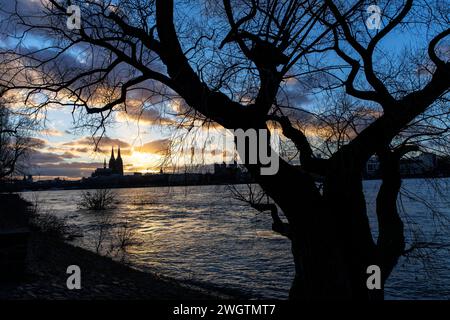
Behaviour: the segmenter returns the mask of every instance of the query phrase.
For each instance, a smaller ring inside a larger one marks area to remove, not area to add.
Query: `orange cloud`
[[[131,120],[151,125],[170,125],[175,123],[174,120],[164,116],[159,110],[154,107],[143,107],[142,102],[135,100],[131,100],[133,101],[127,102],[127,106],[126,111],[121,111],[117,114],[116,119],[123,122]]]
[[[156,140],[146,143],[140,147],[136,148],[136,151],[143,153],[162,154],[166,154],[169,150],[170,145],[172,140],[168,139],[159,139],[161,140]]]
[[[83,137],[83,138],[68,142],[64,143],[63,146],[71,147],[72,151],[77,151],[82,153],[89,152],[93,152],[108,153],[113,146],[115,148],[120,147],[122,152],[125,154],[130,152],[131,145],[124,141],[119,139],[106,137]]]

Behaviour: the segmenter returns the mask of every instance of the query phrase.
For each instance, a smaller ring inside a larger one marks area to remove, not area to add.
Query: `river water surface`
[[[75,190],[28,192],[23,193],[28,200],[38,201],[44,211],[67,219],[68,223],[78,226],[84,236],[74,241],[76,245],[95,251],[99,243],[100,225],[106,222],[111,226],[126,223],[140,241],[139,245],[131,247],[126,257],[128,263],[138,269],[151,271],[182,280],[207,283],[221,287],[238,290],[253,297],[286,299],[294,273],[289,241],[271,231],[270,215],[259,213],[233,198],[227,186],[193,186],[187,187],[167,187],[116,189],[116,208],[100,216],[77,207],[81,191]],[[406,194],[399,203],[405,213],[408,245],[414,241],[433,243],[440,248],[412,252],[413,256],[402,258],[386,285],[386,299],[450,299],[450,251],[440,246],[450,244],[449,224],[445,219],[450,219],[449,192],[450,179],[436,179],[428,181],[420,179],[404,180],[403,187]],[[380,181],[364,181],[370,219],[376,238],[376,223],[373,206]],[[110,252],[107,245],[102,242],[101,251]],[[247,186],[237,186],[244,191]]]

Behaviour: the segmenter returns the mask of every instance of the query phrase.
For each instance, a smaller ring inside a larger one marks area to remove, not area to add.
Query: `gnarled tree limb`
[[[269,115],[267,120],[272,120],[278,122],[281,126],[283,131],[283,135],[292,141],[300,153],[300,160],[302,167],[306,170],[316,174],[322,175],[326,174],[327,164],[327,160],[325,159],[316,158],[313,153],[311,146],[308,141],[307,138],[303,132],[293,126],[288,117],[285,116]]]
[[[401,187],[400,166],[400,158],[405,154],[411,151],[417,151],[418,147],[414,145],[403,145],[393,151],[388,148],[378,151],[382,181],[376,200],[376,211],[378,222],[379,236],[378,234],[377,248],[380,254],[381,268],[383,279],[387,278],[397,263],[398,259],[404,252],[405,246],[404,231],[404,227],[397,208],[397,198]]]

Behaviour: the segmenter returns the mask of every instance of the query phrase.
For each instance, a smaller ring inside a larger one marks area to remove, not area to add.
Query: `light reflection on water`
[[[142,242],[139,246],[132,248],[128,261],[136,268],[156,272],[179,279],[205,282],[228,288],[240,290],[254,297],[275,298],[286,298],[293,275],[293,267],[289,241],[271,231],[270,215],[259,213],[238,201],[231,198],[226,186],[196,186],[190,187],[116,189],[118,206],[109,213],[113,224],[127,221],[136,232]],[[417,260],[408,261],[403,258],[391,276],[387,285],[386,296],[391,299],[442,298],[450,298],[449,251],[440,250],[434,253],[430,262],[434,263],[431,274],[427,274]],[[68,222],[80,226],[85,237],[75,240],[75,244],[93,250],[98,231],[99,217],[91,212],[77,208],[77,204],[80,194],[80,190],[66,190],[62,191],[46,191],[23,194],[31,200],[36,197],[44,209],[62,217],[68,217]],[[422,180],[407,180],[403,183],[407,188],[425,197],[450,218],[450,210],[448,204],[442,197],[437,197]],[[419,205],[410,200],[404,200],[403,204],[412,219],[419,223],[424,231],[437,231],[433,219],[424,206]],[[372,224],[376,228],[373,212],[373,206],[379,181],[366,181],[364,185],[368,200],[369,216]],[[450,234],[443,231],[436,236],[443,243],[450,243]],[[449,179],[441,180],[448,200],[449,189],[446,184],[450,183]]]

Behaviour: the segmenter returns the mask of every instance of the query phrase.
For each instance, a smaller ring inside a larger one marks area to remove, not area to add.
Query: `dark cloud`
[[[64,152],[63,154],[59,154],[50,152],[44,152],[37,150],[34,149],[29,153],[28,160],[31,165],[31,166],[52,163],[58,163],[63,161],[67,159],[71,159],[76,158],[78,157],[72,153],[68,152]]]
[[[86,147],[82,147],[80,148],[73,148],[69,149],[73,152],[84,153],[89,153],[93,151],[92,149]]]
[[[102,148],[107,150],[113,147],[115,148],[119,146],[123,149],[128,149],[132,146],[130,144],[122,140],[114,138],[105,137],[99,138],[101,137],[83,137],[83,138],[68,142],[62,145],[67,146],[78,148],[79,150],[96,151],[102,152]],[[85,149],[80,149],[81,148],[87,148]],[[96,145],[98,149],[96,150]]]
[[[70,152],[65,152],[60,156],[63,157],[65,159],[69,159],[78,158],[78,156]]]
[[[86,162],[65,162],[69,159],[77,158],[77,156],[70,152],[65,152],[60,154],[49,152],[42,152],[34,149],[30,154],[27,161],[29,164],[30,171],[28,173],[38,176],[61,176],[77,178],[84,176],[89,176],[97,167],[101,167],[103,164],[99,162],[94,162],[90,163]]]
[[[31,169],[29,173],[35,175],[53,177],[57,176],[77,178],[89,176],[97,167],[103,167],[103,162],[86,162],[68,161],[78,158],[78,153],[84,153],[88,154],[94,152],[95,147],[95,143],[92,137],[83,137],[79,139],[64,143],[62,147],[58,147],[48,146],[45,150],[46,152],[35,149],[30,153],[27,161]],[[131,145],[123,140],[108,137],[104,137],[98,143],[99,147],[96,151],[108,154],[113,146],[117,156],[117,147],[120,146],[122,155],[131,155]],[[35,139],[37,143],[44,145],[45,141],[41,139]],[[156,148],[156,143],[154,147]]]
[[[2,27],[2,31],[14,31],[18,32],[24,30],[25,28],[24,26],[11,24],[8,19],[15,10],[21,14],[31,16],[36,14],[42,11],[43,7],[41,1],[19,0],[7,0],[5,1],[1,1],[0,6],[0,18],[2,22],[0,25]]]
[[[47,141],[46,140],[32,137],[27,138],[30,140],[30,146],[38,149],[43,148],[47,145]]]
[[[81,177],[88,177],[96,168],[104,166],[103,163],[97,162],[93,163],[77,162],[63,163],[48,164],[42,165],[37,166],[33,168],[31,173],[34,175],[47,176],[63,176],[76,178]]]
[[[95,162],[91,163],[79,162],[67,162],[67,160],[77,158],[77,156],[71,152],[67,151],[61,154],[50,152],[43,152],[35,149],[30,152],[27,161],[30,169],[28,173],[41,176],[63,176],[77,178],[75,177],[88,176],[96,168],[101,166],[104,164]]]
[[[38,165],[50,163],[57,163],[61,161],[64,161],[64,157],[58,154],[54,153],[46,153],[36,150],[34,150],[30,152],[29,157],[28,159],[32,166],[34,165]]]

